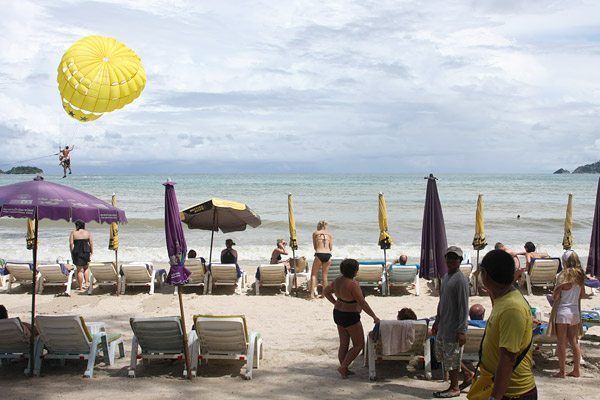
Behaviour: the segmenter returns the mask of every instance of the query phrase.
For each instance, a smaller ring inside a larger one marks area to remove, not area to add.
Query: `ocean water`
[[[388,259],[403,253],[416,263],[420,255],[421,234],[426,185],[424,175],[350,174],[314,175],[254,174],[170,175],[174,182],[179,205],[181,209],[216,197],[245,203],[262,218],[259,228],[225,234],[215,232],[215,259],[227,238],[235,240],[242,265],[253,265],[267,262],[278,238],[289,238],[287,207],[287,194],[292,192],[299,246],[296,254],[313,259],[312,234],[318,221],[324,219],[329,222],[328,230],[333,234],[333,252],[335,257],[352,257],[364,260],[383,260],[383,252],[378,246],[378,192],[384,192],[388,212],[390,232],[394,245],[387,252]],[[495,242],[499,241],[521,252],[525,241],[531,241],[554,257],[562,254],[562,239],[568,194],[573,193],[573,222],[574,248],[585,262],[588,253],[598,181],[598,175],[540,175],[436,174],[449,243],[459,246],[475,255],[471,245],[475,229],[475,213],[478,194],[484,194],[485,232],[488,246],[480,255],[493,248]],[[71,175],[65,179],[58,175],[45,175],[46,180],[77,188],[110,202],[112,193],[116,193],[119,207],[125,210],[129,223],[119,227],[120,237],[119,259],[123,261],[151,261],[155,263],[167,263],[167,255],[164,234],[164,183],[169,176],[147,175],[101,175],[87,176]],[[41,220],[39,226],[39,260],[46,261],[69,257],[68,238],[74,224],[63,221]],[[0,258],[22,262],[31,259],[31,251],[26,249],[25,220],[0,218]],[[94,238],[94,261],[114,260],[114,252],[107,249],[110,227],[91,222],[86,226]],[[191,230],[184,226],[187,244],[208,259],[211,236],[209,231]],[[30,175],[0,175],[0,186],[31,179]]]

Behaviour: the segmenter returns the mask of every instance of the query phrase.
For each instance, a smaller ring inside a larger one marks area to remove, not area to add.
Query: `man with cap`
[[[461,392],[458,381],[459,371],[461,367],[462,347],[465,343],[468,326],[468,307],[469,283],[466,277],[460,270],[460,266],[463,256],[462,250],[456,246],[450,246],[445,252],[445,260],[448,270],[447,274],[443,277],[440,289],[440,298],[437,309],[436,319],[432,328],[432,332],[435,337],[435,353],[437,361],[443,361],[444,368],[450,379],[450,385],[448,389],[442,391],[434,392],[433,396],[437,398],[445,398],[458,397]],[[472,375],[465,374],[465,381],[467,385],[472,380]]]

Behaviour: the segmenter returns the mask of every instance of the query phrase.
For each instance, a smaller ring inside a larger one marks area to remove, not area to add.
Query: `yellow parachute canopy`
[[[98,36],[88,36],[77,41],[66,51],[59,65],[57,79],[64,109],[73,118],[83,122],[94,120],[106,113],[125,106],[137,98],[145,87],[146,75],[140,59],[129,47],[113,38]]]

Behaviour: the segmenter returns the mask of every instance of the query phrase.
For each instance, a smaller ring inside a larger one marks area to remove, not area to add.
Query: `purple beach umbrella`
[[[600,178],[599,178],[595,208],[589,251],[586,273],[596,277],[600,276]]]
[[[422,235],[419,276],[428,280],[442,278],[447,272],[447,268],[444,257],[444,253],[447,247],[447,240],[444,219],[436,184],[437,179],[431,173],[429,177],[425,177],[427,184],[423,222]]]
[[[165,233],[167,250],[169,258],[170,270],[167,277],[167,283],[182,286],[187,283],[191,272],[185,268],[185,261],[187,253],[187,248],[174,187],[175,183],[168,179],[167,183],[162,183],[165,187]],[[188,379],[192,379],[190,357],[188,349],[187,336],[185,322],[185,317],[183,305],[182,292],[180,287],[178,295],[183,333],[183,343],[186,365]]]
[[[28,218],[34,221],[34,235],[32,281],[32,291],[31,326],[35,325],[35,296],[37,261],[38,235],[38,220],[43,219],[59,220],[63,219],[68,222],[74,222],[78,220],[85,222],[95,221],[99,223],[127,223],[125,212],[110,204],[86,193],[67,186],[45,181],[42,177],[38,176],[32,180],[0,187],[0,217],[8,216],[14,218]],[[34,335],[31,334],[30,357],[34,355]],[[33,361],[31,357],[30,376],[33,376]]]

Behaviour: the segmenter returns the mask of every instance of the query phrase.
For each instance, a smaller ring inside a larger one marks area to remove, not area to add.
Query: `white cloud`
[[[596,20],[600,6],[591,1],[415,1],[288,1],[262,0],[237,2],[152,0],[140,2],[120,0],[86,1],[25,1],[0,3],[0,136],[13,145],[42,155],[52,153],[59,144],[75,142],[74,164],[95,173],[114,172],[117,164],[138,172],[141,164],[154,169],[224,168],[265,172],[293,167],[300,171],[417,172],[440,170],[451,172],[485,172],[550,172],[560,167],[570,168],[600,159],[597,137],[600,102],[600,34]],[[147,88],[134,103],[87,124],[75,124],[61,109],[56,80],[56,67],[66,48],[84,35],[110,35],[127,44],[141,57],[148,76]],[[17,152],[5,155],[9,162],[31,158]]]

